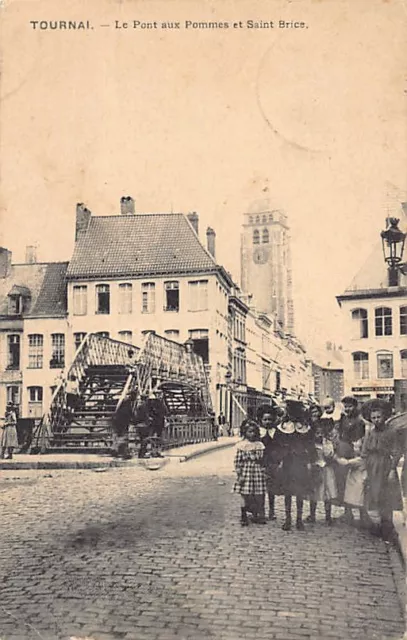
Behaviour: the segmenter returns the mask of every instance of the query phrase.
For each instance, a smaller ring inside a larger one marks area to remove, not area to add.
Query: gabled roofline
[[[368,289],[351,292],[350,291],[335,297],[340,307],[342,301],[351,300],[357,300],[373,298],[391,298],[403,296],[407,296],[407,287],[396,287],[377,289]]]
[[[11,265],[12,267],[23,266],[39,266],[60,265],[69,265],[69,260],[64,260],[66,261],[58,261],[52,262],[54,261],[46,262],[40,262],[26,263],[28,262],[22,263],[14,263]]]
[[[159,215],[168,216],[181,216],[185,217],[185,214],[181,212],[134,212],[136,213],[120,214],[100,215],[98,216],[92,215],[92,220],[96,219],[117,218],[123,219],[126,218],[132,218],[140,216],[149,216],[147,217]]]
[[[66,275],[66,280],[70,282],[77,281],[98,281],[102,280],[111,281],[128,278],[135,279],[152,278],[166,276],[185,276],[208,275],[212,275],[217,273],[223,277],[223,278],[229,286],[233,285],[231,278],[222,266],[214,264],[210,269],[191,269],[179,271],[175,269],[154,272],[150,271],[136,273],[126,272],[116,274],[84,275]]]
[[[62,318],[63,319],[68,318],[69,314],[68,311],[66,311],[59,314],[52,315],[50,314],[45,314],[41,315],[37,314],[33,315],[24,315],[22,320],[41,319],[41,320],[54,319]]]

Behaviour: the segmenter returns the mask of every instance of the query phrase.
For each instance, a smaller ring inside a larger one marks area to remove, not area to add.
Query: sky
[[[217,232],[217,259],[240,281],[240,235],[244,211],[266,194],[272,207],[286,211],[291,229],[296,331],[311,352],[328,340],[341,344],[342,328],[335,296],[343,292],[376,245],[389,205],[397,212],[398,201],[407,199],[406,27],[407,9],[402,2],[369,1],[271,0],[198,2],[182,0],[87,0],[74,2],[6,0],[0,16],[2,66],[0,115],[1,245],[13,250],[13,261],[24,261],[24,246],[37,243],[39,260],[69,260],[73,246],[76,202],[85,202],[94,215],[117,214],[121,195],[133,195],[138,212],[198,211],[202,238],[208,225]],[[78,31],[33,29],[30,20],[89,20],[93,29]],[[180,30],[132,28],[132,21],[180,21]],[[233,22],[251,20],[276,23],[273,29],[232,28]],[[230,28],[185,29],[185,22],[229,22]],[[278,21],[304,21],[305,29],[278,28]],[[129,22],[129,29],[116,29],[116,23]]]

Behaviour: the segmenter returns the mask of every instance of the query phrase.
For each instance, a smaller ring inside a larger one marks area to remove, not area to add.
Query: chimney
[[[27,245],[26,248],[26,252],[25,257],[26,255],[25,262],[28,264],[35,264],[37,261],[37,247],[34,245]]]
[[[78,203],[76,206],[76,218],[75,241],[79,240],[79,237],[85,234],[88,228],[90,222],[91,216],[91,212],[86,207],[83,203]]]
[[[120,200],[120,205],[121,215],[134,215],[135,213],[135,203],[134,199],[130,196],[123,196]]]
[[[12,252],[7,250],[6,248],[0,247],[0,278],[5,278],[11,273],[11,268]]]
[[[216,234],[214,230],[210,227],[208,227],[206,232],[207,240],[207,248],[209,253],[215,258],[215,242]]]
[[[196,234],[199,235],[199,217],[197,213],[195,212],[191,212],[187,214],[187,217],[190,223],[194,229]]]

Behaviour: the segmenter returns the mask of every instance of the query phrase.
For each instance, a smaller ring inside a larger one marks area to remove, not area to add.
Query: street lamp
[[[229,434],[232,434],[232,430],[233,408],[233,391],[232,372],[229,366],[225,374],[226,387],[229,391],[229,414],[228,418],[229,424]]]
[[[388,220],[389,225],[386,230],[381,232],[383,251],[385,261],[388,266],[389,286],[399,286],[399,273],[403,256],[406,234],[401,231],[398,226],[399,219],[393,217]]]

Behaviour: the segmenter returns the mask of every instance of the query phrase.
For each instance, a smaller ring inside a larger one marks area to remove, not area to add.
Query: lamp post
[[[232,425],[233,413],[233,392],[232,385],[233,387],[232,378],[232,373],[230,369],[229,368],[225,374],[225,377],[226,387],[229,391],[229,434],[233,434],[232,430],[233,424]]]
[[[406,235],[398,228],[399,219],[393,217],[388,219],[388,225],[387,229],[381,232],[383,251],[385,261],[388,266],[388,286],[399,286],[399,274],[401,269]]]

